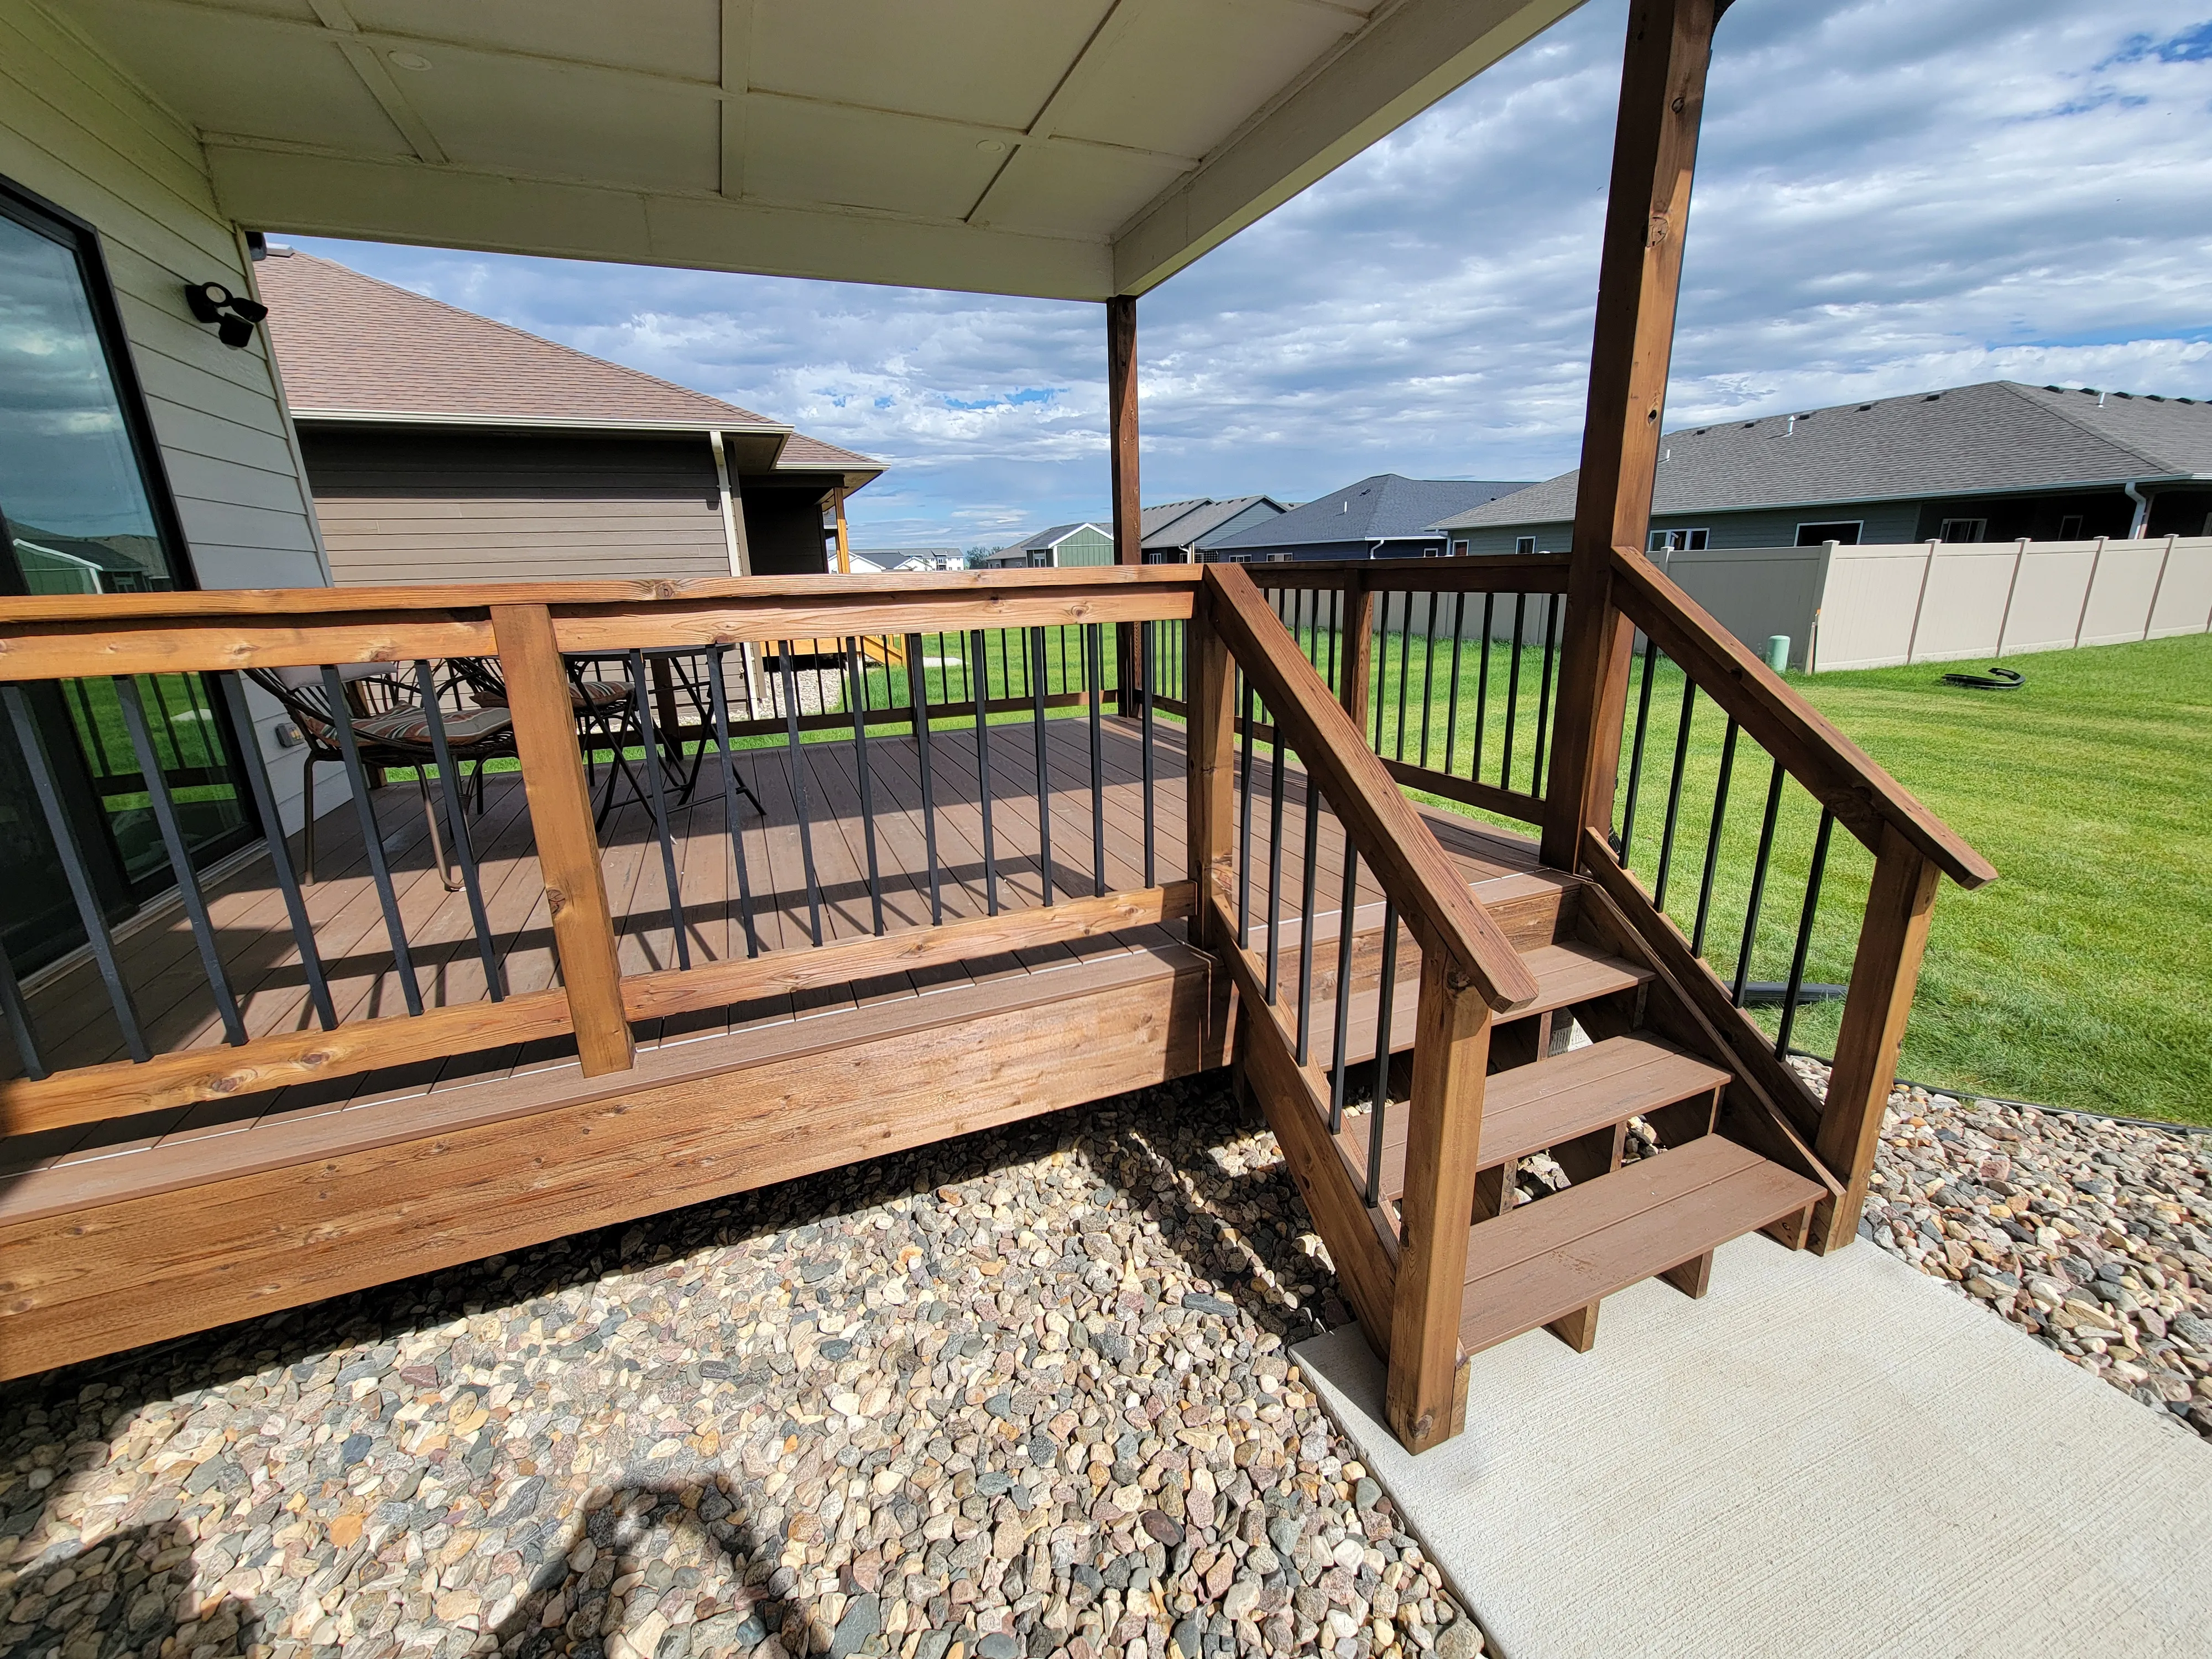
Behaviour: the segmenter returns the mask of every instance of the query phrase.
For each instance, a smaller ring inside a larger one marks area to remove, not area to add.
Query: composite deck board
[[[566,1038],[505,1047],[0,1142],[0,1176],[362,1111],[572,1068],[574,1045]],[[944,920],[988,914],[975,726],[968,722],[931,731],[929,811],[925,812],[915,734],[878,726],[866,744],[884,930],[895,933],[930,924],[927,829],[933,828]],[[1181,927],[1144,928],[641,1023],[640,1053],[1081,965],[1179,939]],[[318,823],[317,880],[304,894],[333,1000],[343,1021],[401,1013],[399,979],[351,805]],[[375,793],[377,819],[426,1007],[476,1003],[488,990],[465,894],[445,890],[414,785],[398,781]],[[484,902],[507,990],[518,995],[558,984],[558,963],[521,780],[511,772],[487,778],[483,812],[470,819]],[[264,860],[249,863],[209,888],[219,945],[252,1035],[311,1029],[315,1020],[283,903]],[[766,810],[736,798],[761,951],[807,950],[812,943],[789,747],[737,750],[734,763]],[[825,945],[873,933],[856,745],[847,738],[799,745]],[[743,957],[746,945],[718,762],[710,754],[690,800],[678,801],[677,776],[663,777],[694,963]],[[674,967],[673,919],[651,811],[626,783],[601,833],[603,865],[626,975]],[[156,1053],[218,1046],[224,1037],[188,927],[173,913],[118,941],[122,968]],[[1035,728],[1026,718],[988,726],[998,908],[1015,911],[1042,902]],[[1090,720],[1080,708],[1045,722],[1054,897],[1085,897],[1095,892]],[[1099,791],[1109,890],[1145,886],[1142,729],[1137,720],[1101,719]],[[94,967],[86,963],[39,988],[31,1002],[50,1065],[56,1069],[122,1060],[122,1043]],[[1158,881],[1182,876],[1186,842],[1182,726],[1156,722],[1152,823]],[[1471,881],[1534,869],[1533,845],[1469,821],[1431,811],[1428,821]],[[1297,927],[1307,781],[1292,760],[1285,773],[1282,914],[1286,931]],[[1316,841],[1316,942],[1340,900],[1344,840],[1335,817],[1324,810]],[[1263,905],[1269,763],[1263,749],[1253,764],[1255,915]],[[1358,903],[1378,907],[1383,894],[1363,864]],[[0,1076],[20,1070],[0,1042]]]

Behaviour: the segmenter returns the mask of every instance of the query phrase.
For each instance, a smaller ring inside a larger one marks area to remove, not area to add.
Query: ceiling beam
[[[1401,0],[1257,114],[1189,176],[1172,185],[1118,234],[1113,248],[1115,292],[1141,295],[1309,186],[1572,10],[1582,0]]]
[[[203,137],[219,204],[237,223],[265,230],[537,255],[1065,299],[1104,300],[1110,291],[1110,251],[1106,242],[1025,234],[851,210],[732,202],[716,194],[644,191],[451,165],[441,167],[210,134]]]

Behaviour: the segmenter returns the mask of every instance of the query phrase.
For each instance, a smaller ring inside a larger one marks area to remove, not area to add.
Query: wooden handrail
[[[1288,561],[1281,563],[1212,567],[1240,568],[1262,589],[1285,587],[1381,592],[1565,592],[1570,556],[1549,553],[1425,559]]]
[[[1452,866],[1421,817],[1370,750],[1330,689],[1307,662],[1241,566],[1206,566],[1207,611],[1211,622],[1274,715],[1275,722],[1339,817],[1351,841],[1399,907],[1424,951],[1442,957],[1462,984],[1474,986],[1492,1009],[1504,1012],[1533,1001],[1538,988],[1517,952]]]
[[[1964,888],[1972,889],[1996,878],[1995,867],[1838,730],[1638,551],[1618,547],[1613,550],[1614,594],[1620,607],[1706,694],[1869,848],[1881,852],[1887,828]]]

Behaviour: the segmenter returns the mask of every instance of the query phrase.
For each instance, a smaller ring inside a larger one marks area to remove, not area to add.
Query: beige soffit
[[[1143,293],[1572,10],[1577,0],[70,0],[41,2],[200,135],[224,210],[251,228],[558,256],[1065,298]]]

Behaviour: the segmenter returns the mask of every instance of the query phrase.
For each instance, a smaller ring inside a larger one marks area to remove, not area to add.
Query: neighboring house
[[[334,580],[340,583],[792,574],[830,569],[824,511],[881,473],[880,463],[794,432],[788,425],[379,281],[311,254],[272,248],[256,272]]]
[[[1984,541],[2206,533],[2212,526],[2212,404],[2202,400],[1991,382],[1754,420],[1713,423],[1667,434],[1656,476],[1650,550]],[[1482,555],[1568,549],[1578,477],[1572,471],[1503,499],[1437,519],[1436,527]]]
[[[1115,562],[1112,531],[1096,523],[1085,521],[1053,526],[988,556],[981,563],[988,568],[1061,568],[1108,565]]]
[[[850,549],[848,555],[850,570],[856,574],[883,574],[950,570],[963,568],[963,550],[953,546],[881,549]]]
[[[1289,510],[1287,505],[1265,495],[1217,500],[1201,497],[1144,508],[1140,517],[1140,536],[1145,563],[1203,562],[1206,550],[1219,541],[1276,518]]]
[[[1518,482],[1413,479],[1388,473],[1374,476],[1230,535],[1209,539],[1205,556],[1209,562],[1266,562],[1302,559],[1346,559],[1441,556],[1447,551],[1445,537],[1431,528],[1438,520],[1525,487]]]

